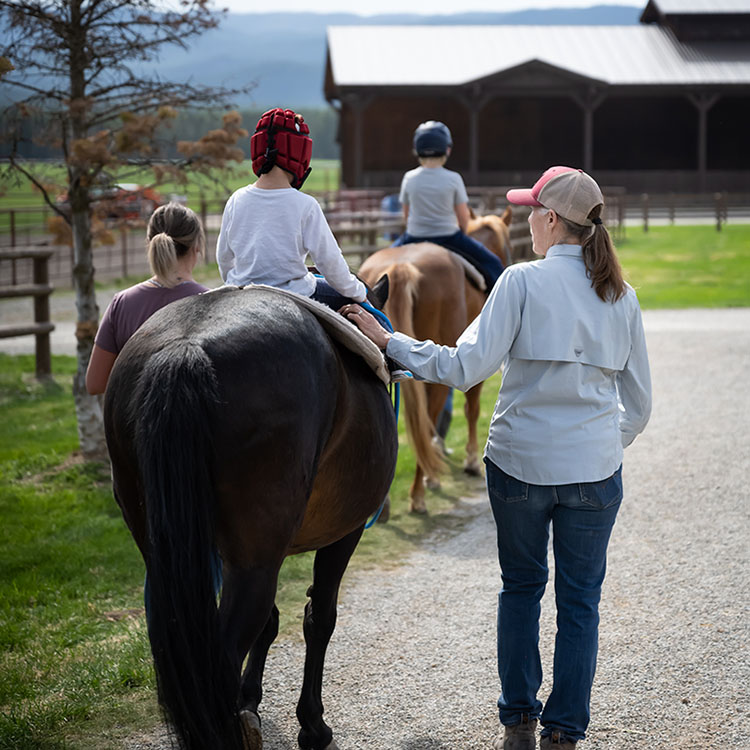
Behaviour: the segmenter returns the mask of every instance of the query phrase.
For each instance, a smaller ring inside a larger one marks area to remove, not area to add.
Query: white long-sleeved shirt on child
[[[225,206],[217,248],[217,259],[221,276],[225,283],[244,287],[252,283],[269,285],[310,297],[316,289],[316,279],[304,264],[307,254],[330,285],[344,296],[359,302],[366,298],[366,286],[351,273],[318,203],[314,198],[293,188],[283,189],[261,189],[253,184],[235,191]]]

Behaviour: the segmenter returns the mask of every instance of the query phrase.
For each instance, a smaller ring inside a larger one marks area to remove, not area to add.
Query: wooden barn
[[[468,186],[528,184],[552,164],[581,165],[603,184],[624,186],[628,191],[682,192],[750,190],[750,0],[649,0],[636,26],[365,26],[329,27],[325,87],[326,98],[340,113],[339,135],[343,183],[350,188],[397,187],[404,171],[415,165],[410,145],[414,128],[425,119],[443,120],[452,131],[455,146],[448,166],[461,172]]]

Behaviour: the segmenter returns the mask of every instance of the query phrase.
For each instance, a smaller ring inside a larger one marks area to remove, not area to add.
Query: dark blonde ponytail
[[[172,286],[170,277],[174,272],[178,257],[175,242],[166,232],[160,232],[152,237],[149,242],[147,250],[147,255],[149,264],[152,274],[158,278],[170,283],[167,285]]]
[[[574,223],[560,216],[567,230],[579,240],[582,246],[582,252],[587,275],[595,292],[603,301],[615,303],[626,293],[626,288],[621,267],[608,231],[601,221],[602,203],[593,208],[588,217],[594,224],[593,228]]]
[[[156,209],[150,218],[147,230],[148,245],[147,250],[148,260],[152,273],[167,286],[174,286],[177,261],[195,248],[200,253],[204,252],[205,246],[204,230],[197,215],[190,209],[180,204],[172,202]]]

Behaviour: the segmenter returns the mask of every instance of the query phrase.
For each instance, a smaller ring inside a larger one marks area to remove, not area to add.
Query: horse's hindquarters
[[[341,538],[363,524],[381,505],[386,496],[394,474],[398,447],[396,419],[389,395],[384,386],[360,360],[349,351],[338,349],[344,386],[340,388],[332,434],[322,454],[303,523],[293,542],[293,552],[319,548]],[[358,467],[355,472],[346,467]]]

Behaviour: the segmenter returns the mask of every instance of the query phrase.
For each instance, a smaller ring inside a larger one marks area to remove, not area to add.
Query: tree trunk
[[[85,460],[106,460],[108,456],[104,433],[102,411],[99,398],[88,394],[85,385],[85,377],[98,324],[99,312],[95,294],[90,211],[90,176],[83,165],[68,162],[69,192],[74,256],[73,279],[76,298],[77,318],[76,334],[77,342],[77,370],[73,382],[73,391],[78,427],[80,449]],[[71,54],[69,60],[70,69],[69,136],[66,155],[71,145],[86,138],[88,131],[86,120],[86,89],[85,74],[86,68],[87,32],[84,26],[80,0],[72,0],[69,4],[69,25]]]
[[[99,398],[88,394],[85,385],[85,377],[97,328],[99,314],[94,285],[94,270],[88,201],[84,199],[87,207],[82,211],[76,209],[74,195],[71,194],[74,259],[73,278],[76,297],[77,319],[76,333],[77,343],[77,369],[73,382],[73,392],[76,412],[81,453],[86,460],[107,460],[107,452],[103,426],[102,411]]]

